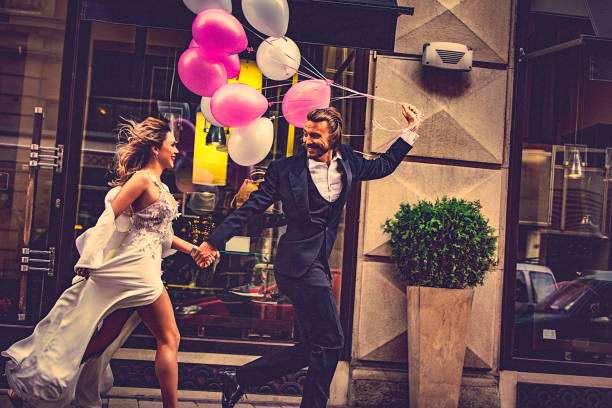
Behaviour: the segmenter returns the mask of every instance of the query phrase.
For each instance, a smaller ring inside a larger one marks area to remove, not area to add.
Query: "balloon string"
[[[356,91],[352,89],[338,84],[334,82],[330,82],[330,85],[346,91],[350,91],[358,94],[370,99],[376,100],[383,101],[395,104],[402,105],[402,102],[388,99],[369,94]]]
[[[284,97],[288,92],[290,90],[286,90],[288,91],[279,95],[273,95],[266,98],[270,100]],[[304,73],[298,70],[297,72],[301,75],[313,80],[320,80]],[[280,87],[290,85],[287,83],[279,85],[274,85],[269,87],[261,88],[259,89],[265,89],[269,88]],[[276,100],[278,101],[269,102],[269,106],[283,102]]]
[[[292,84],[289,82],[286,83],[281,84],[277,85],[273,85],[259,88],[255,89],[259,91],[262,90],[263,90],[275,88],[287,86]]]
[[[318,73],[321,78],[322,79],[326,79],[326,77],[314,67],[314,65],[308,61],[305,57],[301,56],[304,61],[317,73]]]
[[[317,104],[306,107],[300,108],[290,112],[285,113],[287,114],[291,114],[299,112],[308,111],[309,111],[313,108],[317,108],[321,104]],[[344,97],[338,97],[336,98],[332,98],[331,97],[330,102],[346,98]],[[285,116],[285,114],[277,116],[270,117],[272,118],[269,119],[277,119],[281,118]],[[277,102],[275,103],[279,103],[281,102]]]

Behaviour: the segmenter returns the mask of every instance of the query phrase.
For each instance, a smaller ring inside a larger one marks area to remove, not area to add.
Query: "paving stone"
[[[193,401],[179,401],[178,404],[178,408],[197,408],[197,406],[195,402]]]
[[[109,398],[108,404],[108,408],[139,408],[138,400],[137,399],[127,398]]]
[[[7,395],[0,395],[0,407],[3,408],[12,408],[12,404],[11,404],[10,400]]]
[[[196,403],[198,408],[219,408],[221,407],[221,403],[220,402],[216,403],[208,402],[198,402]]]
[[[138,401],[139,405],[139,408],[163,408],[163,405],[161,401],[154,401],[140,400]]]

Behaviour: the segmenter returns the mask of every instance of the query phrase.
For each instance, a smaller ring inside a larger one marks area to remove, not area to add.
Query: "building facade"
[[[293,34],[303,55],[327,80],[383,98],[412,103],[424,111],[418,143],[391,177],[354,186],[331,260],[336,299],[347,344],[333,382],[330,404],[363,407],[408,406],[406,287],[397,279],[382,225],[403,203],[447,196],[479,201],[498,237],[498,263],[475,291],[466,350],[460,406],[515,407],[541,400],[544,407],[567,398],[590,407],[605,402],[612,389],[612,299],[609,232],[612,227],[608,183],[612,166],[610,63],[612,54],[605,19],[606,5],[595,0],[552,2],[540,0],[402,0],[388,7],[348,4],[326,10],[326,18],[347,19],[341,34],[325,19],[318,34],[302,22],[322,14],[319,8],[291,2]],[[70,283],[75,256],[74,238],[93,223],[100,213],[117,136],[115,130],[121,117],[140,119],[149,116],[186,119],[195,125],[195,143],[164,179],[180,202],[183,216],[174,226],[177,233],[197,243],[240,201],[245,177],[257,182],[258,170],[239,167],[211,139],[212,130],[201,114],[200,98],[182,86],[176,74],[176,61],[189,42],[190,14],[179,0],[152,9],[115,7],[118,2],[52,0],[14,1],[0,1],[2,47],[0,81],[0,225],[3,237],[0,249],[0,323],[3,327],[2,347],[26,336]],[[218,367],[243,364],[265,353],[297,342],[291,306],[274,288],[273,262],[276,242],[284,226],[276,206],[245,229],[223,262],[215,270],[200,271],[179,255],[164,262],[164,279],[172,297],[182,336],[180,355],[180,388],[207,398],[219,397]],[[376,153],[397,131],[398,106],[381,101],[348,98],[337,89],[331,96],[346,118],[345,141],[360,151]],[[117,393],[132,387],[155,396],[154,339],[141,327],[113,359]],[[438,41],[466,44],[474,50],[470,72],[424,68],[420,62],[424,44]],[[299,132],[277,119],[273,150],[260,165],[299,151]],[[302,372],[254,390],[256,398],[290,400],[301,393]],[[32,135],[56,157],[55,166],[31,167]],[[241,54],[244,76],[263,88],[269,85],[254,64],[254,52]],[[193,179],[197,167],[222,169],[216,186],[197,187]],[[263,94],[273,102],[280,99],[286,88],[270,88]],[[272,105],[269,115],[278,117],[281,105]],[[24,256],[22,247],[44,252]],[[249,32],[250,45],[262,41]]]

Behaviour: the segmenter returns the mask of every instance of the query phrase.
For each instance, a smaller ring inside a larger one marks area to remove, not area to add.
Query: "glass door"
[[[62,170],[62,144],[58,146],[57,133],[61,76],[68,0],[54,0],[30,2],[7,0],[0,2],[0,12],[3,16],[0,30],[0,237],[0,325],[27,326],[36,323],[45,312],[45,297],[55,297],[53,282],[55,278],[54,249],[48,242],[50,230],[57,227],[50,219],[52,189],[54,177]],[[2,338],[10,341],[12,336],[7,335]]]

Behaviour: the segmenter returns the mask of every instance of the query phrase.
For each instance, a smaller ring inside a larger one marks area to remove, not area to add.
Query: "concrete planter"
[[[426,287],[407,286],[409,392],[410,408],[456,408],[458,404],[466,346],[466,338],[473,296],[473,289],[446,289]]]

